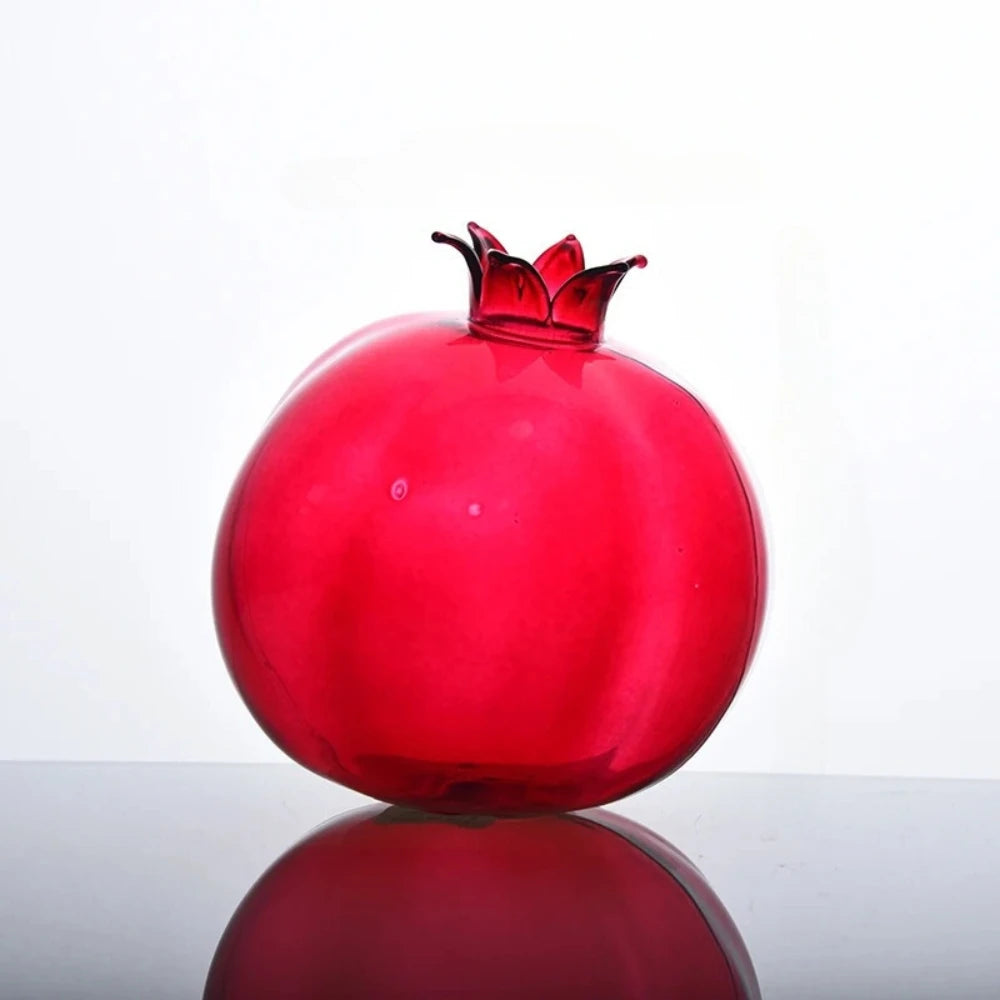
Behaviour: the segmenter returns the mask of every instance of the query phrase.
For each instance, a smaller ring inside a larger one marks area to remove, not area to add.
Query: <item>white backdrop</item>
[[[237,466],[286,383],[330,342],[381,315],[465,305],[462,264],[427,238],[475,217],[526,256],[573,230],[596,262],[641,250],[651,265],[623,286],[609,314],[608,335],[698,391],[731,431],[756,481],[768,521],[773,577],[765,638],[742,694],[693,767],[1000,777],[1000,675],[996,640],[1000,490],[1000,163],[995,96],[1000,90],[997,26],[971,5],[799,5],[493,4],[247,4],[5,3],[0,10],[0,308],[3,487],[0,510],[0,758],[277,759],[237,697],[215,648],[207,580],[216,519]]]

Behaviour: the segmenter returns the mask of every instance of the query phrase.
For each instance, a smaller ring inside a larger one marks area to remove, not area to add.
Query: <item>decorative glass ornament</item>
[[[672,772],[700,746],[725,712],[749,665],[764,610],[765,562],[759,515],[747,479],[717,420],[689,392],[639,362],[600,344],[607,301],[630,268],[646,265],[641,256],[586,270],[579,242],[569,235],[530,264],[508,254],[493,236],[471,223],[472,243],[434,233],[463,253],[471,274],[470,317],[413,314],[363,328],[319,358],[287,392],[239,473],[221,521],[214,563],[214,605],[220,642],[232,676],[257,721],[281,748],[308,768],[376,798],[442,812],[521,813],[576,809],[612,801]]]
[[[246,895],[223,934],[207,977],[204,1000],[275,998],[306,1000],[323,997],[393,998],[474,997],[480,1000],[521,997],[543,1000],[629,998],[633,1000],[760,1000],[751,959],[731,918],[700,872],[676,849],[643,828],[608,813],[499,820],[433,817],[405,810],[371,808],[321,828],[278,860]]]

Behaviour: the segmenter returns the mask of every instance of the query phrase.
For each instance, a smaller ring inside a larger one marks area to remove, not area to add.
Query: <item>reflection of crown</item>
[[[502,244],[486,230],[474,223],[468,223],[472,246],[458,237],[438,232],[431,234],[434,241],[451,245],[463,254],[470,271],[470,325],[488,334],[547,345],[558,344],[593,346],[600,342],[607,305],[621,280],[632,267],[645,267],[646,257],[639,255],[594,268],[584,269],[583,249],[575,236],[569,235],[542,253],[533,264],[508,254]]]

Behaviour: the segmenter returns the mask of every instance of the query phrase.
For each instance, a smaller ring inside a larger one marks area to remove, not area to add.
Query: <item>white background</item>
[[[240,461],[283,388],[322,348],[365,322],[398,312],[464,306],[466,278],[460,260],[427,237],[475,217],[526,256],[573,230],[596,262],[643,251],[651,266],[626,280],[609,314],[608,337],[676,376],[711,404],[737,442],[758,487],[768,523],[773,578],[765,639],[741,696],[693,765],[700,768],[1000,777],[1000,676],[997,647],[1000,480],[1000,185],[998,32],[982,5],[455,3],[369,4],[5,3],[0,8],[0,455],[0,758],[263,760],[279,757],[240,703],[216,651],[207,586],[217,514]]]

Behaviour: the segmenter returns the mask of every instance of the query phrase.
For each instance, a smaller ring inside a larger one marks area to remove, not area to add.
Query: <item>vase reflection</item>
[[[517,819],[432,816],[398,808],[374,807],[333,820],[288,851],[256,883],[238,907],[220,941],[209,972],[204,995],[207,1000],[267,998],[404,998],[453,997],[621,1000],[660,998],[719,1000],[760,997],[751,961],[734,923],[698,869],[676,849],[646,829],[606,811]]]

